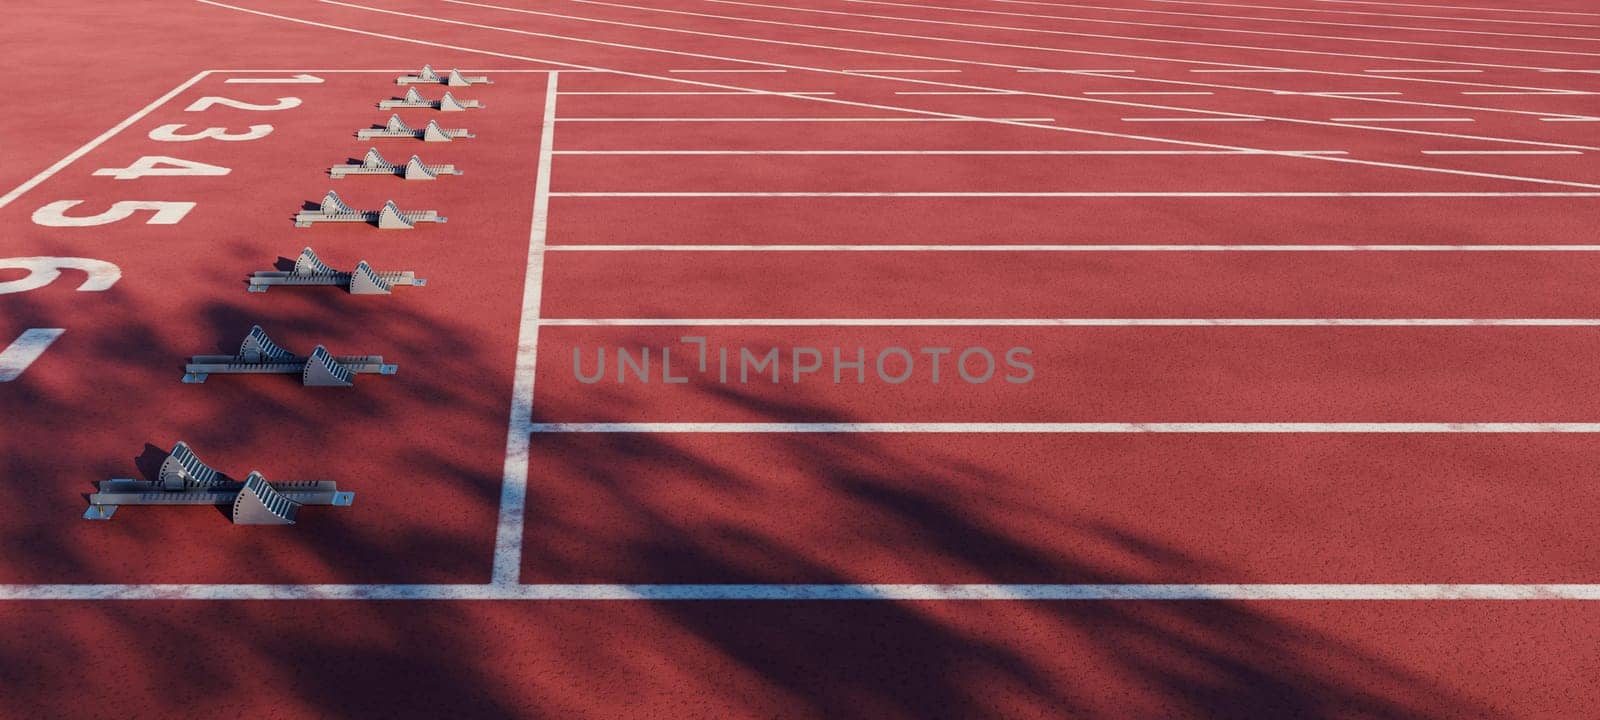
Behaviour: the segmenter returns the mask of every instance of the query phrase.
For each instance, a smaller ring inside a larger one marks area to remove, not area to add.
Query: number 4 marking
[[[125,168],[101,168],[91,173],[96,176],[109,176],[119,180],[130,180],[148,176],[224,176],[232,172],[229,168],[164,156],[143,156]]]
[[[64,333],[65,329],[53,328],[33,328],[25,331],[5,349],[0,351],[0,383],[14,381],[38,359],[52,343]]]

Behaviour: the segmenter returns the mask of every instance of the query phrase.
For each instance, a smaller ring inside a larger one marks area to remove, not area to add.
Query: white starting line
[[[1600,584],[1008,584],[744,584],[533,584],[425,585],[409,584],[367,585],[161,584],[157,585],[87,584],[0,585],[0,601],[227,601],[231,600],[328,601],[746,601],[1454,601],[1463,600],[1600,600]]]

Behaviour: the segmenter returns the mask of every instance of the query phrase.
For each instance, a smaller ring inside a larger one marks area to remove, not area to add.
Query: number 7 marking
[[[15,380],[46,351],[51,344],[64,333],[65,329],[53,328],[32,328],[25,331],[5,349],[0,351],[0,382],[9,382]]]

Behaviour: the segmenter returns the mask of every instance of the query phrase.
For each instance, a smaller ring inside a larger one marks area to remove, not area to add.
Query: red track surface
[[[0,394],[0,590],[49,584],[484,585],[491,578],[521,328],[544,114],[556,115],[543,266],[539,266],[535,423],[1192,423],[1597,422],[1594,326],[1009,326],[997,321],[1519,320],[1600,318],[1595,252],[1467,251],[1460,246],[1594,245],[1600,205],[1595,123],[1541,120],[1600,115],[1600,13],[1582,0],[1488,9],[1489,3],[1175,2],[527,2],[519,12],[454,2],[240,2],[11,7],[0,37],[9,85],[0,191],[21,186],[91,141],[88,151],[0,206],[0,257],[74,256],[116,263],[123,276],[108,292],[74,292],[78,272],[40,290],[0,295],[0,348],[29,327],[67,332]],[[795,602],[0,600],[0,716],[58,716],[1583,717],[1595,714],[1597,610],[1582,601]],[[1600,576],[1589,531],[1600,508],[1595,434],[535,433],[531,441],[520,582],[543,584],[1595,584]],[[212,511],[130,507],[106,524],[77,521],[93,480],[139,474],[178,438],[229,472],[336,479],[359,494],[354,508],[306,510],[295,528],[239,528]],[[422,65],[490,69],[495,85],[454,90],[488,106],[468,113],[401,112],[409,123],[471,128],[478,138],[447,144],[373,141],[388,158],[455,164],[467,174],[427,183],[325,174],[369,147],[352,132],[384,119],[395,71]],[[807,348],[880,350],[1029,347],[1032,383],[929,381],[832,383],[832,364],[795,383],[788,353]],[[178,383],[186,355],[227,351],[257,322],[290,350],[383,354],[401,373],[324,393],[272,376]],[[247,295],[242,278],[309,244],[333,265],[416,270],[429,284],[380,299],[286,289]],[[401,234],[356,227],[293,229],[288,217],[332,187],[353,206],[440,210],[450,223]],[[30,218],[44,204],[70,198],[86,216],[122,199],[196,202],[179,223],[44,228]],[[696,370],[682,337],[783,355],[780,382],[721,383]],[[227,176],[118,179],[91,174],[156,154],[229,167]],[[616,379],[615,350],[670,347],[680,383]],[[160,143],[153,127],[274,126],[260,141]],[[301,103],[283,111],[184,110],[202,96]],[[580,382],[572,364],[605,348],[614,363],[601,383]],[[91,139],[206,70],[212,71],[102,142]],[[1306,245],[1440,246],[1436,251],[1291,250]],[[307,72],[321,84],[227,84]],[[1054,197],[928,197],[917,193],[1055,193]],[[753,90],[809,96],[621,94]],[[1284,245],[1272,251],[1178,250],[1175,246]],[[1336,121],[1332,118],[1463,118],[1473,122]],[[724,245],[725,249],[627,250],[636,245]],[[762,247],[917,245],[910,250]],[[1572,154],[1438,154],[1482,150]],[[1014,246],[1118,246],[1065,251]]]

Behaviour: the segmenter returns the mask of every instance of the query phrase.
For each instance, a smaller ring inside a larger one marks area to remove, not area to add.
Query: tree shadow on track
[[[225,717],[272,712],[329,717],[1187,717],[1422,718],[1496,715],[1462,689],[1362,647],[1388,639],[1330,629],[1269,602],[164,602],[13,603],[0,608],[0,716],[98,716],[110,706],[153,717]],[[371,305],[333,294],[273,296],[273,336],[296,351],[337,340],[336,352],[383,352],[402,361],[404,388],[363,377],[353,392],[319,394],[275,379],[217,378],[202,388],[185,388],[170,371],[188,353],[231,347],[267,308],[240,290],[238,299],[201,304],[185,326],[159,325],[125,313],[66,354],[78,361],[117,357],[83,394],[48,377],[4,390],[41,420],[7,439],[1,501],[18,513],[0,531],[8,567],[61,578],[134,577],[162,553],[199,554],[248,566],[247,581],[432,582],[486,580],[488,536],[499,495],[500,447],[486,453],[450,417],[505,419],[510,388],[488,379],[499,357],[482,357],[474,337],[403,302]],[[883,583],[1138,582],[1227,570],[1202,548],[1179,547],[1091,513],[1011,493],[1017,474],[951,447],[859,434],[764,435],[721,444],[678,435],[537,435],[528,493],[526,582]],[[262,466],[273,477],[312,479],[321,470],[357,491],[360,514],[302,513],[302,523],[287,532],[236,530],[215,516],[118,517],[104,537],[60,530],[82,528],[76,482],[127,473],[140,444],[168,445],[180,435],[218,467]],[[840,408],[715,385],[704,390],[718,402],[771,419],[846,422],[864,420]],[[428,441],[389,437],[408,414],[427,410]],[[75,319],[7,300],[23,322],[43,326]],[[602,388],[592,396],[599,417],[629,408],[629,395]],[[374,477],[371,468],[392,459],[405,475]],[[114,436],[73,434],[85,417]],[[1372,607],[1350,603],[1326,614],[1347,617]],[[1138,559],[1137,577],[1107,558]],[[107,542],[120,543],[127,555],[107,560]],[[62,698],[104,698],[104,703],[63,705]]]

